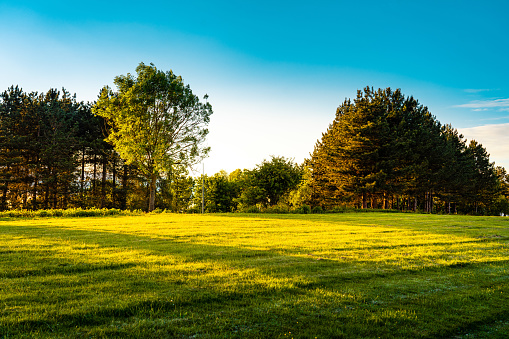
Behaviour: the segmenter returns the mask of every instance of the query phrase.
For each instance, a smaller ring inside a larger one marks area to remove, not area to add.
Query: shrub
[[[311,212],[311,207],[307,205],[303,205],[294,211],[296,212],[294,213],[301,214],[310,214]]]
[[[46,217],[88,217],[101,216],[124,215],[136,215],[143,214],[142,210],[129,211],[125,211],[113,208],[114,209],[100,209],[94,208],[90,209],[74,208],[69,209],[54,209],[31,211],[33,210],[17,210],[0,212],[0,217],[23,218]]]
[[[324,212],[321,206],[317,206],[313,207],[311,212],[314,214],[320,214],[324,213]]]
[[[259,213],[261,212],[259,208],[256,206],[252,206],[248,207],[245,211],[247,213]]]
[[[263,212],[268,213],[281,214],[285,214],[290,212],[290,210],[288,206],[278,204],[278,205],[270,207],[269,207]]]

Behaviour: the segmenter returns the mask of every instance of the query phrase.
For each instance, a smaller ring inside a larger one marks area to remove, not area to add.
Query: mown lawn
[[[324,215],[182,215],[162,213],[138,216],[72,218],[0,219],[0,338],[165,338],[292,338],[509,338],[509,218],[371,213],[359,213]]]

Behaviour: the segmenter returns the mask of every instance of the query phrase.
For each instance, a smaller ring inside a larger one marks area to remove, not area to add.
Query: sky
[[[401,89],[404,95],[414,97],[443,124],[451,124],[469,140],[475,139],[485,147],[495,165],[509,167],[509,1],[418,1],[202,1],[47,1],[0,1],[0,92],[16,84],[26,92],[65,88],[81,101],[94,101],[103,86],[114,87],[114,76],[133,73],[140,62],[153,63],[159,69],[180,75],[198,97],[208,95],[214,111],[210,122],[207,143],[212,153],[191,173],[197,175],[203,170],[210,175],[222,170],[251,169],[272,156],[285,156],[300,164],[312,152],[317,141],[335,117],[336,108],[347,98],[354,98],[358,90],[365,87]]]

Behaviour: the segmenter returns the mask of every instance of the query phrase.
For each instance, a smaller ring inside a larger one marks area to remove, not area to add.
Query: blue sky
[[[208,142],[213,151],[205,162],[206,173],[213,174],[222,169],[230,172],[238,168],[252,168],[270,155],[290,157],[299,163],[312,152],[315,143],[333,119],[338,105],[346,98],[351,98],[365,86],[401,88],[404,94],[414,96],[443,123],[450,123],[469,139],[475,138],[485,146],[496,164],[509,168],[509,19],[509,1],[243,1],[158,1],[134,2],[124,1],[48,2],[20,1],[0,1],[0,91],[19,84],[25,91],[46,91],[50,88],[66,88],[81,100],[93,101],[104,84],[113,86],[113,77],[132,72],[140,62],[153,63],[161,70],[173,69],[200,97],[207,93],[214,109]]]

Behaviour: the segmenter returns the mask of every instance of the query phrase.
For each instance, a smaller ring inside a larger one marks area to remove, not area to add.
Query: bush
[[[311,212],[311,207],[307,205],[303,205],[294,211],[296,212],[294,213],[301,214],[310,214]]]
[[[313,207],[311,212],[314,214],[320,214],[324,213],[324,212],[321,206],[317,206]]]
[[[94,208],[90,209],[74,208],[69,209],[58,209],[38,210],[34,211],[30,210],[17,210],[0,212],[0,217],[23,218],[46,217],[88,217],[101,216],[124,215],[136,215],[143,214],[143,212],[139,210],[131,211],[124,211],[117,209],[100,209]]]
[[[243,212],[248,213],[259,213],[261,212],[259,208],[256,206],[251,206],[249,207]]]
[[[288,206],[278,204],[278,205],[270,207],[269,207],[263,212],[266,213],[283,214],[290,213],[290,210]]]

